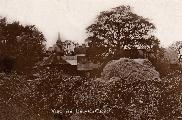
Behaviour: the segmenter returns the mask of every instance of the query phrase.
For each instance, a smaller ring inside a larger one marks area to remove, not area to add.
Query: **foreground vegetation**
[[[0,108],[0,119],[3,120],[9,119],[7,120],[50,120],[56,118],[62,118],[67,119],[71,117],[79,116],[80,120],[82,118],[88,119],[92,118],[96,120],[103,119],[127,119],[164,119],[162,120],[171,119],[171,120],[176,119],[181,115],[182,107],[181,95],[182,91],[182,79],[181,71],[174,71],[174,73],[169,74],[161,79],[157,78],[152,81],[152,78],[144,79],[140,77],[145,77],[144,73],[138,74],[137,69],[131,69],[137,72],[128,78],[125,73],[125,78],[121,73],[123,72],[115,69],[115,73],[119,72],[121,74],[115,74],[114,76],[110,76],[113,69],[112,65],[108,65],[103,72],[103,76],[95,80],[90,78],[85,78],[78,76],[71,76],[62,72],[56,68],[47,68],[39,70],[38,69],[33,72],[32,75],[19,75],[15,73],[7,74],[1,73],[0,76]],[[75,114],[77,110],[87,110],[90,109],[94,110],[97,109],[103,110],[106,109],[111,111],[104,113],[95,113]],[[157,73],[150,76],[150,69],[146,68],[149,72],[148,76],[158,77]],[[60,110],[63,111],[59,114],[53,113],[53,110]],[[133,67],[129,65],[130,60],[127,61],[128,67]],[[65,113],[69,110],[74,112],[72,113]],[[141,70],[145,66],[139,66]],[[138,75],[137,79],[133,76]],[[135,67],[139,64],[135,63]]]

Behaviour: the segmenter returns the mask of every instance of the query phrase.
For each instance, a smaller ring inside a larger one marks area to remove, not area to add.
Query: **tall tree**
[[[177,61],[181,61],[182,53],[182,41],[177,41],[173,43],[169,46],[168,50],[168,54],[169,58],[176,62]]]
[[[34,66],[37,62],[43,59],[43,57],[45,50],[45,43],[44,45],[45,39],[42,33],[34,26],[25,26],[25,30],[18,36],[16,37],[17,43],[18,43],[16,48],[17,52],[16,55],[18,59],[17,60],[17,67],[23,68],[21,67],[26,66],[30,68]],[[22,62],[23,61],[25,62]]]
[[[2,60],[10,56],[16,58],[16,69],[20,70],[24,70],[26,68],[30,68],[43,57],[43,54],[45,50],[45,41],[46,41],[42,33],[33,25],[28,25],[24,26],[22,25],[18,22],[11,22],[13,23],[7,22],[6,18],[1,18],[0,21],[0,51]],[[4,57],[4,58],[2,57],[3,55]]]
[[[87,40],[89,46],[92,47],[96,47],[101,49],[101,52],[96,54],[99,55],[97,56],[104,57],[110,54],[114,54],[118,53],[121,49],[135,49],[139,48],[146,49],[151,49],[159,45],[159,40],[152,34],[155,29],[155,27],[153,23],[152,23],[147,19],[132,12],[131,8],[128,6],[121,6],[117,7],[112,9],[113,10],[101,12],[99,16],[98,15],[94,23],[90,25],[87,29],[89,36]]]

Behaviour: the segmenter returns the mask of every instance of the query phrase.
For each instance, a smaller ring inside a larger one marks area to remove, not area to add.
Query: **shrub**
[[[108,113],[106,115],[118,118],[119,119],[156,119],[158,116],[158,107],[159,102],[158,101],[160,97],[160,91],[159,87],[161,83],[158,72],[154,70],[149,61],[145,60],[137,60],[123,59],[118,60],[110,62],[106,66],[103,71],[102,78],[89,82],[85,85],[81,86],[83,88],[80,88],[75,96],[77,97],[76,101],[77,105],[81,105],[82,107],[86,107],[94,109],[98,108],[101,109],[107,108],[111,108],[111,111]]]

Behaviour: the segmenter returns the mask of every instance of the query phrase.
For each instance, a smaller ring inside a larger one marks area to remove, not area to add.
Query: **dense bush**
[[[46,70],[41,72],[39,77],[37,78],[38,82],[35,87],[36,94],[36,98],[38,98],[40,102],[39,105],[42,105],[42,108],[44,108],[50,112],[51,112],[51,108],[53,110],[61,110],[65,111],[66,109],[70,110],[74,108],[73,97],[73,95],[72,95],[76,90],[76,89],[82,85],[82,82],[84,82],[84,79],[78,76],[71,76],[63,73],[61,70],[57,69],[48,69]],[[45,112],[44,114],[46,114]]]
[[[31,95],[32,89],[31,91],[31,86],[29,86],[28,81],[27,81],[25,76],[20,76],[14,73],[9,74],[9,75],[1,73],[0,76],[0,119],[3,120],[33,120],[40,119],[38,115],[39,114],[35,114],[34,106],[33,105],[35,101],[34,101],[30,98],[32,97]]]
[[[117,118],[118,120],[123,119],[143,119],[141,120],[150,119],[164,119],[162,120],[171,119],[175,119],[181,115],[180,111],[182,107],[181,104],[181,94],[182,92],[180,88],[182,84],[181,80],[181,76],[179,73],[175,75],[167,75],[169,76],[164,78],[160,79],[157,71],[155,71],[150,62],[146,60],[141,60],[119,59],[121,60],[114,61],[107,64],[103,71],[102,77],[95,80],[88,81],[81,86],[75,95],[75,100],[80,109],[89,109],[87,108],[96,109],[102,109],[109,108],[111,109],[109,113],[104,114],[105,116],[110,117]]]
[[[48,120],[53,119],[54,113],[53,115],[52,110],[72,109],[74,106],[73,100],[71,100],[73,95],[71,95],[75,92],[74,90],[80,86],[84,80],[78,76],[71,76],[64,74],[61,70],[54,68],[49,68],[51,69],[46,68],[46,69],[37,70],[32,73],[33,74],[28,76],[26,75],[21,75],[21,76],[15,73],[6,74],[4,73],[0,75],[0,110],[1,116],[0,114],[0,119],[3,120],[38,120],[42,119],[44,120]]]
[[[159,103],[160,101],[159,107],[160,109],[159,113],[162,114],[162,118],[166,120],[167,119],[174,119],[179,116],[182,116],[182,88],[182,75],[181,71],[173,71],[173,72],[162,78],[163,84],[163,86],[160,86],[162,91],[161,92],[161,97]]]
[[[9,73],[10,72],[15,68],[15,63],[16,65],[15,61],[16,61],[15,57],[7,55],[4,55],[0,54],[0,71],[3,72]]]
[[[149,65],[151,65],[148,61],[136,60],[136,61],[128,59],[119,59],[121,60],[114,61],[107,64],[103,71],[102,78],[86,83],[80,89],[76,95],[77,96],[76,103],[84,107],[95,109],[103,109],[106,107],[111,108],[111,111],[106,115],[115,117],[119,119],[156,119],[159,111],[157,107],[159,103],[160,91],[159,87],[161,83],[158,72],[154,70],[155,69]]]
[[[135,60],[124,58],[120,58],[122,59],[112,61],[107,64],[103,70],[103,71],[102,75],[104,80],[108,80],[113,77],[118,77],[125,80],[126,81],[130,82],[139,81],[144,81],[156,79],[159,79],[159,74],[148,60],[140,59],[133,59]]]

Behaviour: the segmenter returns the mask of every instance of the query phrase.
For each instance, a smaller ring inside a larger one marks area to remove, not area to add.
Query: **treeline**
[[[20,72],[22,72],[31,68],[39,61],[43,58],[43,54],[45,50],[45,41],[46,41],[43,34],[34,26],[36,25],[23,25],[21,24],[17,21],[11,22],[11,23],[7,21],[8,20],[4,17],[0,18],[0,65],[0,67],[1,71],[8,72],[12,71],[13,70]]]

